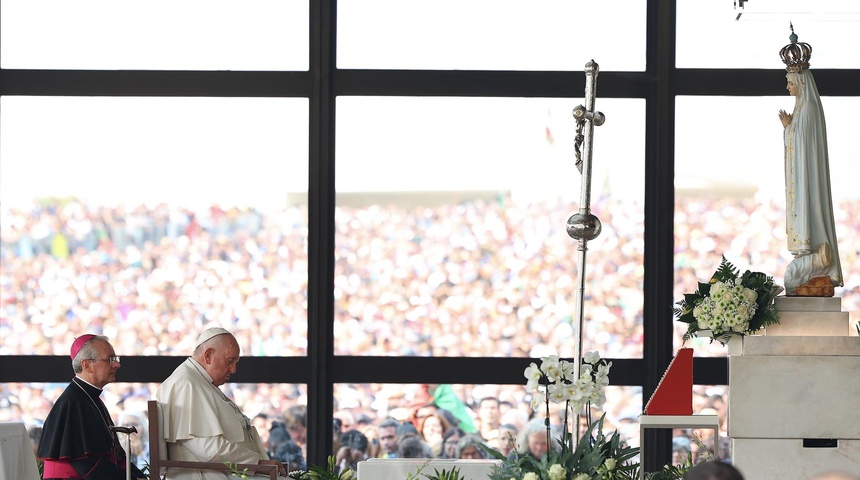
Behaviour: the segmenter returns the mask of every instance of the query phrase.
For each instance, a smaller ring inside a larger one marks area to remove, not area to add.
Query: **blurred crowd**
[[[65,355],[75,336],[85,332],[108,335],[119,355],[188,355],[198,331],[217,324],[234,332],[245,356],[295,356],[307,353],[307,208],[299,205],[269,212],[214,206],[199,212],[167,205],[124,207],[93,206],[74,200],[36,202],[31,208],[0,210],[0,355]],[[573,356],[575,299],[577,291],[577,243],[566,234],[566,220],[577,208],[561,201],[520,204],[504,195],[494,199],[419,207],[338,205],[335,214],[335,351],[343,355],[483,356],[541,357],[547,355]],[[599,198],[591,207],[604,226],[599,238],[589,242],[586,273],[584,349],[598,351],[605,358],[640,358],[642,354],[644,219],[642,202]],[[790,256],[785,247],[784,210],[773,200],[678,198],[675,211],[675,299],[712,275],[723,255],[739,268],[767,272],[779,283]],[[369,455],[380,453],[379,426],[389,418],[406,430],[410,424],[438,457],[457,423],[443,413],[429,443],[417,416],[426,385],[338,385],[335,393],[342,434],[355,429],[367,439]],[[230,385],[229,392],[245,412],[259,412],[261,431],[291,430],[300,422],[285,412],[308,403],[303,385]],[[860,318],[860,199],[834,206],[846,287],[836,289],[853,323]],[[522,386],[455,385],[453,389],[479,426],[482,400],[492,397],[498,404],[499,422],[513,439],[524,430],[530,417],[529,394]],[[65,384],[4,384],[0,386],[0,420],[23,420],[36,430]],[[104,397],[117,421],[146,423],[142,414],[157,385],[122,383],[109,385]],[[641,388],[611,387],[605,409],[608,427],[625,432],[631,442],[639,441],[636,418],[642,407]],[[698,409],[714,409],[724,416],[724,386],[698,391]],[[693,339],[696,355],[725,355],[725,347]],[[688,452],[700,448],[694,435],[678,431],[675,446]],[[675,322],[677,348],[686,325],[673,321],[669,304],[665,320]],[[483,441],[502,445],[500,434],[477,433]],[[352,434],[339,447],[364,444],[360,436]]]

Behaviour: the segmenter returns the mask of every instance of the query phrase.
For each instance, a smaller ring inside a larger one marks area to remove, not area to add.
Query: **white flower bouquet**
[[[748,270],[741,275],[737,269],[723,257],[719,267],[708,283],[699,283],[698,290],[694,293],[684,295],[684,299],[678,302],[673,312],[677,320],[688,324],[688,329],[684,336],[684,341],[698,336],[706,330],[711,336],[725,344],[732,334],[744,335],[753,333],[768,325],[779,323],[777,312],[773,304],[773,299],[783,288],[774,285],[773,278],[761,272],[752,272]]]

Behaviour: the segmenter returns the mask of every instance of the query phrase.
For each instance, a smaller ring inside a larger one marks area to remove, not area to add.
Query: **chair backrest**
[[[150,480],[160,480],[169,467],[203,470],[212,470],[226,472],[232,470],[226,465],[219,462],[209,462],[173,461],[168,458],[168,450],[164,435],[164,420],[160,404],[154,400],[149,400],[148,405],[150,451]],[[246,471],[250,473],[260,473],[268,475],[271,480],[277,480],[278,466],[269,464],[262,465],[258,464],[238,464],[234,466],[237,471]]]
[[[162,462],[168,460],[167,453],[167,446],[162,433],[164,430],[163,415],[161,409],[161,405],[156,401],[152,400],[148,402],[148,413],[150,429],[149,433],[150,451],[151,460],[150,465],[150,480],[155,480],[166,474],[166,467],[161,466]],[[157,459],[157,463],[153,460]]]

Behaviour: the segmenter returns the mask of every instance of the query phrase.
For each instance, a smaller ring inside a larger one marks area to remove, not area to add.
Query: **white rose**
[[[751,303],[757,302],[757,298],[758,294],[753,290],[746,288],[745,288],[742,295],[744,299]]]
[[[710,289],[710,295],[713,297],[719,296],[724,290],[725,288],[724,284],[721,282],[717,282],[713,284],[712,285]]]
[[[607,458],[604,464],[605,467],[607,471],[611,471],[615,469],[617,461],[613,458]]]
[[[559,464],[553,464],[549,469],[548,473],[549,477],[549,480],[564,480],[566,475],[566,469]]]
[[[529,472],[524,475],[523,480],[539,480],[539,477],[533,472]]]

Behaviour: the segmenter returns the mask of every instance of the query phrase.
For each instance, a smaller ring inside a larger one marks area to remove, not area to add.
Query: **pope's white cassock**
[[[164,425],[163,433],[168,449],[168,457],[172,460],[257,464],[261,459],[268,459],[264,446],[251,422],[229,398],[214,384],[212,379],[200,364],[192,358],[187,358],[166,380],[157,391],[156,398],[161,405]],[[225,480],[230,478],[230,472],[207,471],[170,468],[167,473],[166,480]]]

